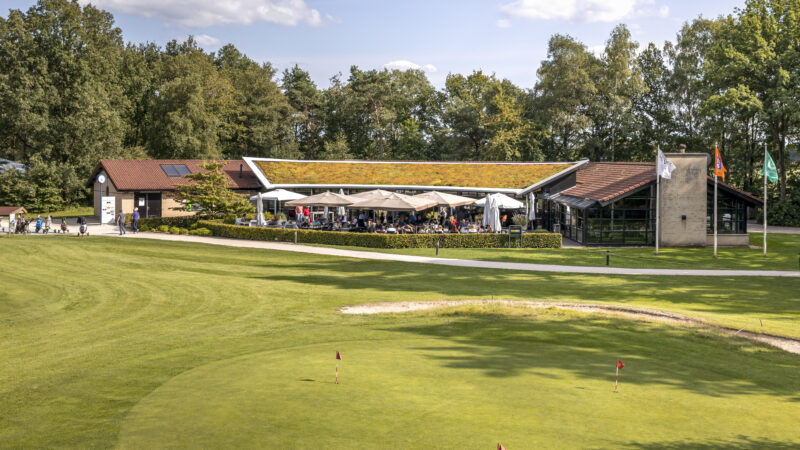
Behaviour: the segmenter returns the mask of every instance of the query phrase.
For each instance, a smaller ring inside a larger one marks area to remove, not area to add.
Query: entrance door
[[[141,217],[161,217],[161,192],[149,193],[134,192],[134,206],[138,208]]]

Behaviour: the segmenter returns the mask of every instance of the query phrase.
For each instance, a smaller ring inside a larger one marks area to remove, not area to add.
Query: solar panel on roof
[[[168,177],[181,177],[191,173],[187,166],[182,164],[178,164],[166,165],[161,165],[162,169]]]

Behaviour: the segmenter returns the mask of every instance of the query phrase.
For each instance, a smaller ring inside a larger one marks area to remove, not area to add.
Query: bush
[[[193,222],[189,227],[190,230],[194,230],[198,228],[198,224],[197,222]]]
[[[167,225],[161,225],[157,227],[157,231],[165,233],[169,232],[169,228],[171,228]]]
[[[185,235],[187,235],[189,232],[189,230],[185,228],[179,228],[178,230],[178,234]]]
[[[150,227],[148,225],[144,224],[145,225],[141,225],[138,227],[139,231],[149,231],[150,229]]]
[[[172,226],[188,228],[199,220],[208,218],[204,216],[179,216],[181,217],[153,218],[144,218],[140,219],[139,224],[140,228],[145,225],[152,229],[159,228],[163,225],[170,227]]]
[[[180,234],[180,228],[173,226],[168,228],[168,232],[171,234]]]
[[[528,223],[528,219],[525,214],[514,214],[512,217],[512,221],[514,225],[521,226],[523,229],[527,227]]]
[[[508,246],[508,234],[409,234],[401,235],[302,230],[235,226],[217,222],[202,220],[200,225],[210,230],[213,235],[232,238],[256,240],[293,242],[297,231],[297,242],[319,244],[352,246],[374,248],[434,248],[439,239],[441,248],[503,248]],[[561,248],[561,235],[550,233],[524,233],[522,239],[521,246],[525,248]]]
[[[189,232],[190,235],[203,236],[211,236],[213,235],[211,231],[207,228],[201,227],[203,228],[197,228],[190,231]]]

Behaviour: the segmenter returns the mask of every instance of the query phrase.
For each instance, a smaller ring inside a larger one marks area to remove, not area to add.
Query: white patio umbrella
[[[396,193],[379,189],[374,189],[376,190],[372,190],[350,195],[352,197],[358,198],[362,200],[369,199],[377,199],[388,198]]]
[[[381,198],[365,199],[349,206],[353,209],[369,209],[391,211],[419,211],[436,206],[436,201],[419,199],[414,197],[396,193],[392,193],[389,197]]]
[[[486,201],[489,197],[493,197],[497,199],[497,207],[500,209],[520,209],[524,207],[523,203],[517,200],[500,193],[494,193],[496,194],[491,194],[486,197],[475,202],[475,206],[484,207]]]
[[[436,206],[456,207],[471,204],[475,202],[475,199],[436,191],[431,191],[413,196],[413,198],[417,198],[427,200],[432,200],[437,202]]]
[[[295,200],[289,201],[285,203],[288,206],[305,206],[328,207],[334,207],[347,206],[362,199],[354,198],[344,195],[328,191],[325,192]]]
[[[277,206],[278,202],[295,200],[306,197],[304,195],[282,189],[276,189],[271,191],[260,193],[251,197],[250,196],[250,200],[256,200],[259,196],[262,200],[270,200],[274,202],[274,213],[278,214],[277,213]]]

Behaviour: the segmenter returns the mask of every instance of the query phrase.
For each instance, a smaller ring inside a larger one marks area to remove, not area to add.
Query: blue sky
[[[195,35],[206,50],[213,51],[228,42],[259,62],[269,61],[280,70],[297,64],[309,72],[319,86],[326,87],[331,76],[339,72],[346,75],[351,64],[366,69],[383,67],[393,62],[394,67],[418,66],[423,68],[434,85],[441,88],[448,73],[467,73],[479,69],[510,80],[522,87],[532,87],[536,81],[536,71],[546,54],[547,40],[555,33],[569,34],[599,52],[613,27],[621,22],[627,24],[640,44],[673,40],[682,23],[698,16],[713,17],[733,13],[735,7],[743,7],[744,0],[504,0],[492,1],[466,0],[401,0],[397,1],[365,0],[215,0],[92,0],[93,4],[112,12],[127,41],[139,42],[152,41],[162,45],[172,39]],[[2,3],[10,8],[25,10],[36,2],[29,0],[6,0]]]

